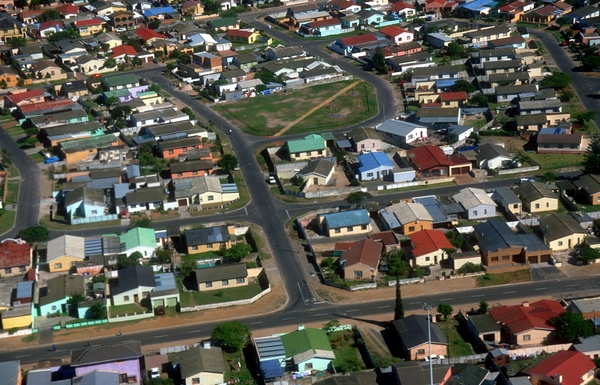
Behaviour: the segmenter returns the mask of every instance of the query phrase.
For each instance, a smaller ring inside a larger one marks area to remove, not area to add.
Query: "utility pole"
[[[428,303],[423,303],[423,309],[427,311],[428,333],[429,362],[430,385],[433,385],[433,377],[432,362],[431,341],[431,324],[430,311],[432,310],[433,306],[432,304]]]

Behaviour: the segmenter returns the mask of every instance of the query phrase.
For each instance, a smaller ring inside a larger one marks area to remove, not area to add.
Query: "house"
[[[514,233],[507,223],[498,218],[490,218],[487,221],[474,226],[474,233],[481,256],[482,263],[486,266],[486,269],[489,273],[494,272],[513,271],[521,269],[528,269],[530,263],[548,263],[552,255],[552,250],[548,248],[538,236],[534,234]]]
[[[162,141],[157,144],[158,149],[161,155],[165,159],[178,159],[180,155],[184,155],[195,150],[199,150],[202,146],[202,140],[198,137],[189,137],[185,138],[168,141]]]
[[[560,100],[552,99],[548,100],[542,100],[520,101],[517,106],[520,115],[531,115],[562,112],[562,105]]]
[[[594,5],[589,5],[572,11],[564,16],[570,24],[574,24],[579,23],[583,20],[589,19],[600,16],[600,8]]]
[[[39,24],[38,31],[38,38],[47,38],[54,34],[58,32],[62,32],[64,29],[63,23],[59,21],[53,20],[49,20]]]
[[[445,178],[462,174],[467,174],[471,171],[472,167],[471,163],[461,154],[457,154],[447,155],[439,146],[426,145],[407,150],[407,156],[409,160],[415,168],[418,176],[422,179],[435,178]]]
[[[503,208],[505,212],[509,212],[515,215],[521,214],[522,208],[522,204],[521,200],[517,197],[509,187],[505,186],[500,187],[496,188],[491,198],[496,202],[498,206]]]
[[[500,86],[496,87],[496,99],[498,103],[511,102],[515,100],[520,100],[524,99],[533,98],[538,90],[538,86],[535,84],[531,84],[527,85],[518,85]]]
[[[220,226],[218,227],[213,227],[188,230],[185,231],[184,236],[187,250],[187,254],[196,254],[205,252],[218,250],[222,248],[229,249],[233,245],[232,241],[235,240],[235,228],[232,226]]]
[[[398,385],[429,385],[432,378],[434,384],[441,384],[451,377],[451,365],[432,363],[431,366],[431,373],[429,365],[422,365],[422,363],[414,361],[406,361],[402,362],[397,362],[392,364],[391,367],[393,377]]]
[[[187,178],[197,176],[212,175],[214,172],[214,164],[212,160],[198,160],[194,161],[176,162],[169,165],[172,179],[182,178]]]
[[[514,190],[514,193],[520,198],[523,203],[523,210],[530,213],[534,213],[548,211],[553,211],[558,210],[558,197],[548,186],[542,183],[528,181],[523,183]]]
[[[50,272],[67,272],[78,262],[85,260],[85,255],[84,238],[70,235],[64,235],[47,242],[46,261]]]
[[[462,189],[456,194],[452,196],[455,202],[460,204],[465,211],[465,218],[471,220],[475,220],[484,218],[488,218],[496,216],[496,204],[487,194],[484,189],[470,188],[471,187]]]
[[[11,88],[17,86],[20,79],[14,72],[11,68],[11,67],[6,66],[2,66],[1,68],[0,66],[0,83],[1,85],[3,81],[5,85],[5,88]]]
[[[451,42],[455,41],[455,39],[450,37],[443,33],[431,33],[426,35],[426,39],[428,43],[432,46],[436,48],[443,48],[448,46]]]
[[[479,168],[486,169],[496,169],[501,168],[508,162],[512,161],[512,157],[505,148],[497,145],[487,143],[480,146],[475,150],[477,153],[476,158]]]
[[[214,347],[206,348],[201,346],[197,346],[190,349],[175,353],[171,359],[171,363],[181,377],[185,385],[200,384],[219,384],[225,382],[224,377],[225,373],[227,372],[222,350],[220,347]]]
[[[105,23],[102,19],[98,18],[92,18],[94,19],[80,20],[74,22],[74,27],[77,32],[83,37],[87,36],[91,36],[99,33],[104,32],[104,27]]]
[[[488,41],[502,38],[506,38],[510,36],[511,31],[507,26],[501,25],[490,28],[485,28],[470,32],[466,32],[464,35],[465,39],[466,39],[473,45],[479,46]]]
[[[17,107],[30,104],[34,104],[41,103],[45,102],[44,92],[40,89],[34,89],[34,90],[13,94],[6,95],[4,98],[4,107]]]
[[[570,215],[552,213],[539,219],[539,224],[544,242],[549,248],[555,251],[562,250],[569,250],[581,244],[587,235],[587,231]]]
[[[371,280],[376,276],[380,258],[383,247],[383,243],[368,239],[354,242],[339,242],[335,244],[334,251],[334,255],[339,255],[339,261],[342,279]]]
[[[142,383],[145,375],[142,364],[143,354],[140,342],[131,340],[109,345],[99,346],[95,345],[82,349],[72,350],[70,357],[70,367],[74,369],[76,376],[83,376],[89,373],[102,369],[118,373],[119,383],[138,384]]]
[[[372,229],[368,212],[364,209],[357,210],[353,210],[338,212],[323,214],[318,214],[318,221],[320,230],[328,236],[333,237],[356,234],[370,233]]]
[[[413,41],[414,37],[414,34],[408,30],[400,27],[391,25],[392,26],[386,26],[382,28],[379,32],[386,36],[387,38],[391,40],[396,44],[400,44]]]
[[[0,243],[0,270],[2,273],[2,277],[23,276],[32,265],[32,249],[26,242],[17,240],[6,239]]]
[[[593,206],[600,205],[600,175],[586,174],[581,176],[576,180],[572,183],[578,188],[578,195],[589,204]]]
[[[439,101],[442,105],[441,108],[456,108],[461,107],[467,102],[468,98],[467,92],[462,91],[457,92],[444,92],[439,95]]]
[[[530,303],[526,301],[522,305],[508,306],[503,306],[492,308],[489,312],[492,317],[499,325],[502,331],[503,341],[513,345],[526,345],[538,346],[548,341],[552,333],[555,329],[549,322],[551,318],[559,315],[565,311],[562,305],[557,300],[542,300]]]
[[[423,360],[429,356],[429,342],[431,345],[431,355],[441,356],[440,355],[446,356],[447,352],[448,340],[438,325],[434,321],[433,317],[430,322],[431,334],[431,341],[428,337],[428,321],[427,316],[421,315],[411,315],[400,319],[393,321],[394,328],[400,341],[400,347],[406,361],[414,361]]]
[[[340,19],[334,18],[328,19],[308,22],[301,25],[298,32],[301,36],[309,35],[310,36],[328,36],[335,35],[343,33],[342,23],[341,23]]]
[[[591,359],[596,359],[600,358],[600,335],[595,335],[588,338],[579,338],[579,342],[573,344],[571,349],[582,353],[587,356]]]
[[[165,197],[162,187],[150,187],[146,188],[140,188],[126,194],[124,202],[126,205],[126,209],[128,213],[132,213],[149,210],[155,210],[161,208],[164,203]]]
[[[165,35],[148,28],[140,28],[135,31],[135,33],[142,41],[146,46],[150,46],[154,41],[165,39],[169,38]]]
[[[591,298],[587,298],[572,300],[571,302],[571,306],[569,310],[573,313],[577,314],[581,314],[584,319],[592,321],[593,324],[597,326],[600,325],[600,318],[597,309],[600,308],[599,303],[599,297],[593,297]],[[600,346],[596,346],[597,350],[600,350]],[[592,358],[598,358],[597,356]]]
[[[423,205],[419,203],[400,202],[380,210],[379,212],[381,220],[385,228],[400,234],[408,235],[423,230],[429,230],[433,228],[433,218]]]
[[[112,68],[105,67],[106,58],[95,57],[91,55],[83,55],[76,58],[74,63],[79,72],[88,75],[103,74],[101,73],[113,72],[117,70],[116,66]]]
[[[474,341],[483,342],[491,342],[495,344],[499,343],[501,339],[501,330],[489,313],[483,314],[475,314],[469,315],[459,310],[456,318],[458,319],[460,325],[465,325],[468,333],[473,339]],[[493,355],[497,353],[493,351],[489,353]],[[507,351],[503,349],[495,349],[498,350],[502,350]]]
[[[136,16],[133,12],[125,11],[126,10],[113,13],[109,16],[109,24],[112,30],[116,32],[124,32],[137,29],[138,27]]]
[[[148,266],[134,265],[118,271],[118,276],[117,280],[110,283],[110,290],[112,302],[112,306],[124,305],[134,303],[139,303],[144,300],[149,300],[150,296],[150,292],[154,289],[155,285],[154,273],[152,267]]]
[[[412,245],[412,250],[410,254],[413,267],[434,265],[439,263],[443,260],[447,250],[454,249],[454,248],[442,231],[427,229],[425,230],[418,231],[409,235]]]
[[[221,18],[213,19],[208,22],[208,25],[215,29],[218,32],[222,32],[220,31],[227,32],[225,31],[240,29],[240,23],[238,19],[234,17],[228,17],[226,18]]]
[[[65,196],[64,205],[64,209],[66,213],[66,217],[70,223],[81,223],[74,220],[77,218],[86,218],[87,221],[93,222],[114,219],[110,217],[107,217],[108,211],[108,207],[106,202],[107,198],[103,190],[82,186],[70,192]]]
[[[419,140],[426,140],[428,136],[427,127],[420,125],[407,122],[400,120],[387,120],[376,127],[376,131],[382,135],[384,141],[393,145],[400,146],[404,144],[412,143]]]
[[[98,155],[99,149],[113,147],[117,147],[121,143],[115,135],[110,134],[75,140],[65,141],[59,143],[59,150],[62,157],[65,161],[67,168],[76,168],[78,163],[85,162],[95,159]]]
[[[246,286],[248,285],[248,271],[245,263],[233,263],[229,264],[224,264],[194,270],[195,277],[198,288],[198,291],[202,292],[214,290],[229,289],[227,288]]]
[[[183,15],[195,19],[204,14],[204,6],[201,1],[193,0],[189,0],[181,3],[181,11]]]
[[[505,38],[488,41],[488,48],[492,49],[505,48],[510,48],[510,47],[518,49],[526,49],[526,40],[520,35],[512,36]]]
[[[355,57],[366,56],[366,53],[360,48],[366,46],[375,46],[379,45],[380,38],[372,33],[367,33],[367,34],[348,37],[337,39],[328,47],[333,51],[348,57]],[[341,18],[342,26],[344,28],[355,28],[359,26],[360,22],[360,17],[355,14]],[[352,17],[352,21],[348,19]]]
[[[595,374],[595,365],[593,361],[583,353],[576,351],[563,351],[556,352],[556,353],[530,368],[527,368],[524,372],[530,376],[531,383],[563,384],[584,385],[594,380]]]
[[[386,154],[379,152],[370,152],[358,156],[359,165],[358,169],[361,181],[380,179],[387,179],[394,168],[393,164]]]
[[[350,131],[347,135],[348,139],[351,140],[354,151],[359,152],[366,150],[376,151],[380,151],[382,148],[382,139],[380,133],[370,128],[360,127]]]
[[[326,143],[322,136],[317,134],[313,134],[306,136],[302,139],[296,140],[291,140],[286,143],[286,148],[292,161],[309,159],[324,156],[326,155]]]
[[[233,43],[250,44],[254,44],[259,39],[261,35],[258,31],[240,30],[230,30],[226,32],[225,38]]]
[[[70,275],[61,275],[47,280],[47,286],[40,288],[39,299],[39,304],[38,315],[42,317],[57,313],[68,313],[69,309],[68,300],[75,294],[85,294],[84,277],[76,275]]]
[[[461,108],[454,108],[419,108],[416,115],[418,122],[422,124],[426,124],[434,128],[446,128],[451,125],[457,125],[461,124]]]
[[[156,247],[156,242],[154,230],[150,228],[146,228],[136,227],[129,230],[119,236],[119,240],[122,247],[122,252],[128,257],[135,252],[140,252],[144,259],[150,259],[154,257]]]
[[[27,34],[27,30],[26,26],[17,20],[8,13],[0,12],[0,40],[7,42],[14,38],[26,38]]]
[[[424,11],[425,13],[430,14],[440,14],[444,8],[445,4],[445,0],[427,0],[425,4]]]
[[[294,371],[302,372],[315,370],[318,371],[327,371],[332,369],[332,361],[336,358],[326,334],[322,329],[308,328],[299,325],[298,330],[281,335],[280,338],[284,348],[287,362],[294,368]]]
[[[76,6],[72,4],[64,4],[54,9],[61,14],[62,18],[67,20],[70,19],[75,18],[78,16],[79,12],[79,7]]]
[[[385,231],[377,233],[371,233],[366,236],[370,239],[381,243],[383,247],[383,251],[387,253],[397,250],[401,246],[394,232],[392,231]]]
[[[322,159],[315,160],[308,163],[305,167],[301,169],[297,175],[304,179],[307,186],[314,185],[327,186],[329,183],[334,173],[335,169],[335,162],[326,159],[320,158]]]
[[[408,3],[401,1],[397,1],[391,5],[390,12],[397,15],[397,16],[407,18],[407,17],[411,17],[416,15],[416,10],[414,6]]]
[[[89,89],[84,81],[73,81],[65,83],[55,86],[55,90],[60,87],[57,94],[76,100],[80,97],[85,96],[89,94]]]
[[[483,68],[485,72],[485,74],[489,76],[489,75],[503,73],[511,73],[521,71],[523,64],[521,60],[507,60],[505,61],[488,61],[483,64]]]
[[[137,52],[132,46],[128,45],[121,45],[112,49],[112,54],[109,56],[117,61],[117,63],[130,62],[137,56]]]
[[[21,385],[23,380],[21,372],[20,361],[16,360],[17,361],[8,361],[0,362],[0,371],[3,375],[3,379],[4,385]],[[7,330],[9,328],[4,328]]]
[[[587,152],[587,141],[584,142],[584,138],[582,134],[551,134],[547,135],[537,135],[537,153],[540,154],[550,153],[559,154],[583,154]]]
[[[107,91],[112,91],[137,87],[141,86],[138,75],[131,73],[127,74],[123,74],[103,78],[101,83],[104,90]]]
[[[180,207],[196,204],[201,205],[202,209],[220,208],[233,201],[239,199],[239,192],[235,183],[227,184],[221,184],[219,178],[212,176],[202,176],[204,177],[186,178],[173,180],[174,196]]]
[[[452,125],[448,127],[448,136],[454,136],[455,143],[452,143],[453,147],[458,146],[465,143],[466,141],[471,135],[474,131],[474,127],[470,126]]]
[[[437,66],[433,67],[414,68],[412,80],[413,84],[418,81],[438,80],[447,79],[459,79],[463,77],[462,75],[464,72],[463,67],[459,66]]]

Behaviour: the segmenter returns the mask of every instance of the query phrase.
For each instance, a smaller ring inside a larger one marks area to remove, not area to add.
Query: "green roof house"
[[[155,237],[155,233],[153,229],[137,227],[139,228],[134,228],[119,236],[122,251],[128,256],[137,251],[139,251],[144,257],[144,259],[153,258],[155,250],[157,246]]]
[[[103,88],[107,91],[111,91],[136,87],[140,86],[140,81],[138,75],[131,73],[127,73],[103,78],[102,83]]]
[[[299,326],[298,330],[293,332],[288,333],[280,337],[285,351],[287,360],[293,360],[293,364],[298,372],[309,372],[313,370],[322,371],[331,370],[332,361],[336,358],[326,334],[322,329],[308,328],[304,328],[304,326]]]
[[[322,135],[312,134],[301,139],[288,141],[286,145],[291,161],[302,160],[325,156],[326,154],[326,143]]]
[[[240,28],[239,20],[233,16],[228,18],[220,18],[211,20],[208,22],[215,30],[220,31],[236,30]]]

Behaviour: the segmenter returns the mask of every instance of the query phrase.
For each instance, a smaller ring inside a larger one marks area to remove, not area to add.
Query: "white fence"
[[[154,313],[152,312],[147,312],[145,313],[137,314],[121,316],[117,316],[113,318],[109,318],[109,323],[126,322],[126,321],[139,320],[154,317]]]
[[[498,173],[499,175],[503,175],[519,173],[533,171],[539,170],[539,166],[532,166],[528,167],[523,167],[511,169],[507,169],[499,170]]]
[[[352,291],[362,290],[369,289],[373,289],[377,288],[377,284],[375,283],[371,283],[367,284],[364,284],[352,286],[349,287],[349,290]]]
[[[424,282],[424,279],[418,278],[409,278],[407,279],[403,279],[399,280],[400,285],[414,284],[422,282]],[[396,284],[396,280],[390,280],[392,281],[388,281],[388,286],[395,286]]]
[[[560,351],[567,350],[573,345],[569,343],[567,344],[550,345],[544,346],[528,347],[524,347],[508,350],[512,360],[517,361],[522,358],[524,359],[542,355],[546,353],[554,353]],[[450,364],[474,362],[480,362],[486,359],[487,354],[476,354],[472,355],[448,358],[439,361],[441,363],[446,364]]]
[[[417,186],[421,185],[419,181],[413,181],[411,182],[404,182],[391,184],[385,185],[381,185],[377,186],[377,191],[383,190],[403,188],[408,187]]]
[[[25,336],[30,335],[33,333],[32,329],[23,329],[21,330],[17,330],[15,333],[5,332],[0,333],[0,339],[4,338],[15,337],[21,337]]]
[[[250,299],[234,301],[203,305],[198,305],[193,307],[189,307],[181,308],[181,312],[186,312],[206,310],[226,307],[252,304],[265,295],[271,292],[271,288],[269,284],[269,287],[265,290]]]

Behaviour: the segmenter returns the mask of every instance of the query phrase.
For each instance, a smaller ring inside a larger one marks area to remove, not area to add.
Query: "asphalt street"
[[[455,310],[471,310],[467,307],[485,300],[492,306],[500,302],[542,295],[557,298],[573,299],[600,293],[600,282],[595,276],[586,278],[514,284],[510,286],[497,286],[414,297],[404,299],[405,310],[411,312],[421,310],[423,303],[430,303],[436,306],[441,302],[447,303],[453,306]],[[279,313],[235,318],[253,329],[266,329],[285,326],[293,327],[300,324],[317,323],[324,323],[332,319],[338,319],[341,323],[354,321],[372,322],[380,326],[381,322],[373,320],[376,315],[392,315],[394,310],[394,299],[355,304],[339,305],[323,302],[307,308],[287,309]],[[155,330],[150,330],[105,337],[89,341],[93,345],[105,345],[122,341],[134,340],[141,341],[142,345],[170,344],[175,345],[191,341],[198,342],[209,337],[212,329],[221,322],[210,322]],[[64,358],[68,357],[72,349],[81,349],[88,340],[61,344],[57,347],[59,351],[55,352],[50,351],[51,344],[9,351],[0,351],[0,361],[19,359],[23,363]]]

